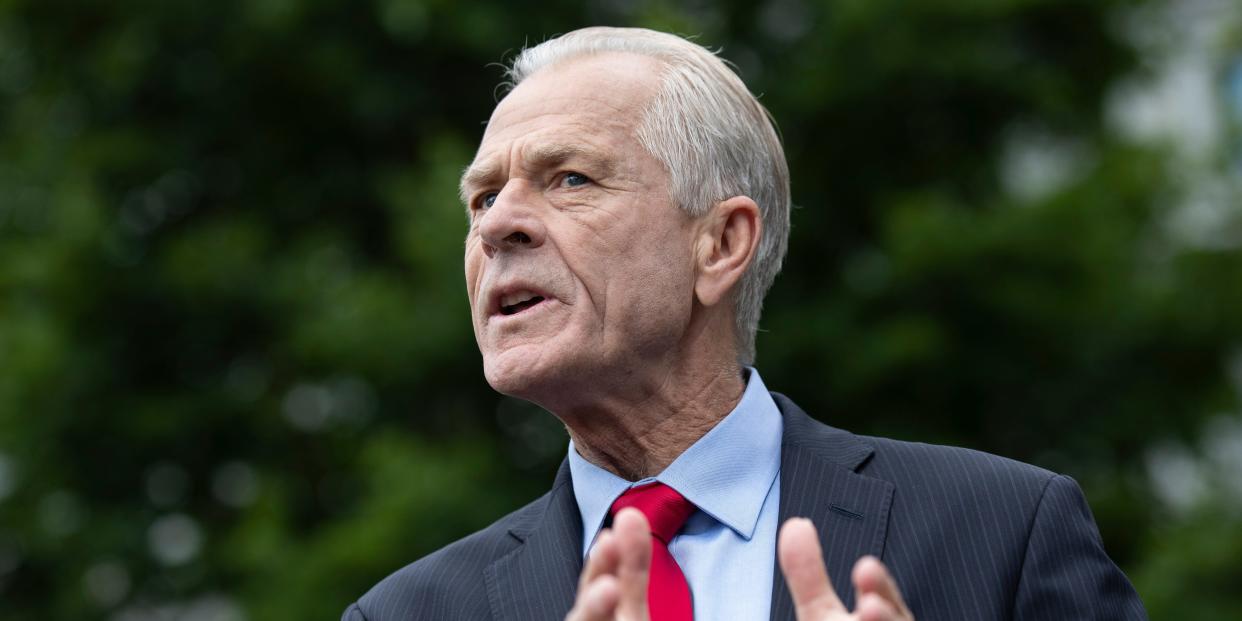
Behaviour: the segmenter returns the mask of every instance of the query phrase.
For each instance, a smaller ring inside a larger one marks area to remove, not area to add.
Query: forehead
[[[582,143],[599,148],[623,148],[627,142],[636,142],[635,131],[647,104],[656,93],[659,85],[660,62],[654,59],[633,54],[607,53],[572,59],[541,70],[527,78],[500,102],[490,119],[475,160],[475,165],[496,157],[506,158],[513,148],[526,149],[542,143],[569,144]]]

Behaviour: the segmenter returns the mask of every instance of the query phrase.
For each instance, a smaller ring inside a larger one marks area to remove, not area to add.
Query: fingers
[[[818,538],[813,524],[805,518],[792,518],[783,525],[778,536],[778,560],[792,596],[796,611],[797,618],[801,620],[820,619],[827,617],[830,613],[845,612],[844,607],[831,585],[824,564]]]
[[[612,621],[616,616],[620,595],[616,577],[612,575],[603,575],[586,585],[585,589],[580,589],[574,606],[566,617],[566,621]]]
[[[648,619],[647,589],[651,558],[651,538],[648,522],[639,510],[632,508],[626,508],[617,513],[614,519],[613,528],[619,559],[617,572],[619,592],[618,612],[628,619]]]
[[[620,556],[613,533],[605,528],[600,533],[588,557],[586,566],[581,574],[574,607],[566,617],[567,621],[603,621],[613,619],[619,598],[619,591],[616,578]]]
[[[859,621],[904,621],[905,617],[901,616],[891,604],[874,594],[868,594],[860,597],[855,610],[855,615]]]
[[[600,575],[616,573],[619,560],[619,554],[613,533],[608,529],[602,529],[588,557],[586,566],[580,576],[578,591],[582,593],[589,583]]]
[[[878,621],[890,619],[914,619],[905,603],[896,582],[882,562],[872,556],[865,556],[856,563],[852,572],[852,579],[859,596],[857,611],[863,621]]]
[[[647,595],[647,584],[651,559],[651,540],[647,521],[637,509],[628,508],[618,512],[611,529],[602,530],[590,554],[579,580],[578,591],[574,606],[565,621],[611,621],[618,618],[644,620],[648,618]]]

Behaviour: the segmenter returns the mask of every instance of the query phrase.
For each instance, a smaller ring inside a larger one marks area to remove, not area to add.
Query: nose
[[[544,242],[545,230],[533,197],[525,190],[520,182],[510,182],[504,186],[493,202],[479,217],[478,230],[485,252],[489,258],[500,252],[536,248]]]

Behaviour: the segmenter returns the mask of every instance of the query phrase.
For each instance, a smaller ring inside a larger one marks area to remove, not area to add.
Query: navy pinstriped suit
[[[894,575],[912,612],[919,620],[1025,620],[1146,619],[1140,600],[1125,576],[1107,556],[1084,498],[1074,480],[1032,466],[976,451],[858,436],[817,423],[783,395],[772,394],[784,418],[779,517],[809,516],[819,532],[829,575],[842,600],[852,609],[854,594],[849,578],[853,563],[865,553],[880,557]],[[344,612],[342,621],[447,620],[561,620],[572,605],[582,557],[582,527],[567,465],[563,464],[550,492],[489,526],[402,569],[385,579]],[[778,569],[773,583],[771,619],[794,620],[792,601]]]

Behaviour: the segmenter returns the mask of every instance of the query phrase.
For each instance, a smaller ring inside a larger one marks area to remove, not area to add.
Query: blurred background
[[[524,46],[587,24],[637,25],[684,33],[724,53],[781,124],[792,171],[795,210],[789,261],[769,298],[758,348],[764,380],[825,422],[857,432],[967,446],[1024,460],[1074,476],[1087,491],[1109,552],[1134,580],[1155,619],[1242,619],[1242,5],[1232,0],[924,0],[618,0],[454,3],[447,0],[223,0],[219,2],[2,0],[0,4],[0,620],[70,619],[232,621],[330,619],[384,575],[543,493],[565,451],[566,435],[549,415],[487,388],[470,328],[461,265],[465,220],[455,187],[499,95],[500,64]]]

